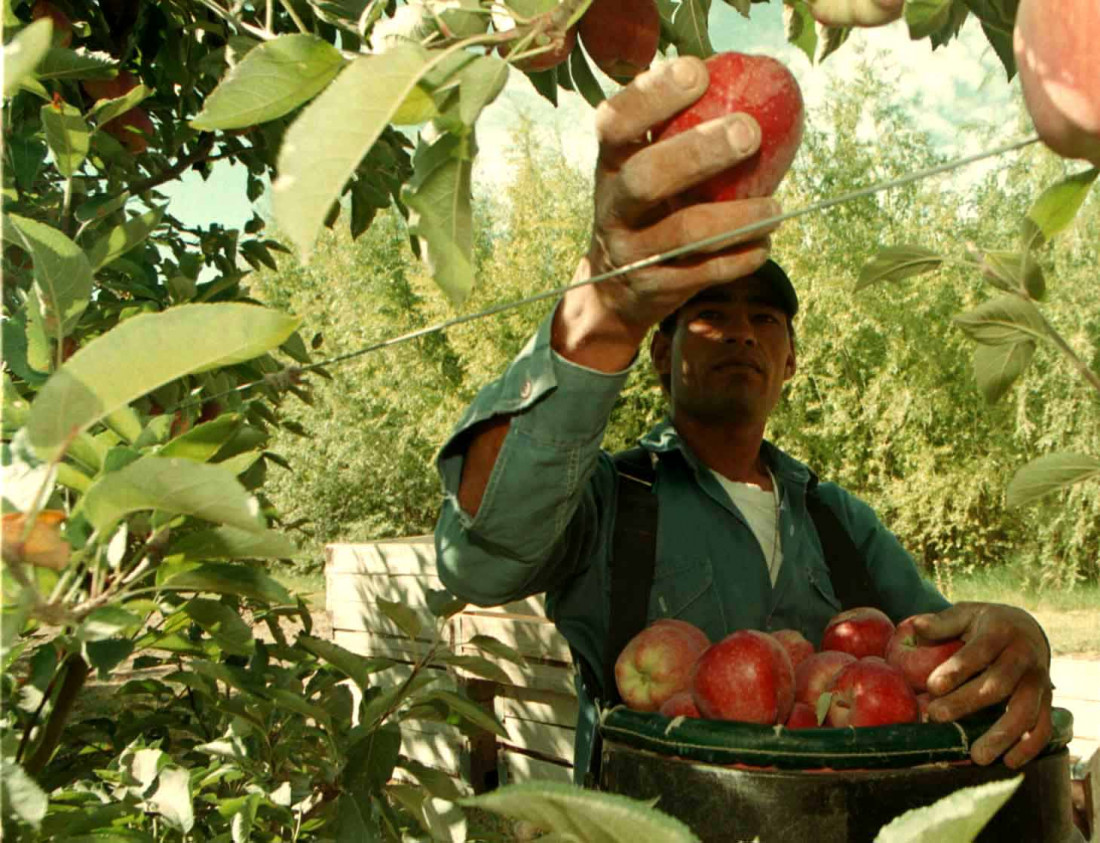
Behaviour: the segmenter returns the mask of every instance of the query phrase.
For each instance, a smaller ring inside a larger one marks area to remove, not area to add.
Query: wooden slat
[[[500,755],[500,765],[508,783],[515,783],[536,780],[551,780],[571,783],[573,774],[572,768],[535,758],[513,750],[501,750]]]
[[[489,635],[513,648],[525,656],[571,663],[571,655],[567,641],[549,620],[538,620],[521,616],[500,614],[495,616],[465,612],[459,615],[459,643],[465,643],[476,635]]]
[[[380,575],[342,572],[329,570],[326,574],[327,601],[332,604],[343,603],[367,603],[374,607],[376,598],[381,597],[391,601],[401,602],[413,608],[427,609],[427,594],[429,590],[440,590],[444,588],[438,577],[423,575]]]
[[[507,740],[499,739],[498,742],[502,749],[512,747],[533,752],[571,764],[574,750],[575,729],[506,717],[503,723],[509,735]]]
[[[360,544],[329,544],[325,549],[327,569],[340,572],[374,574],[398,574],[435,575],[436,567],[433,536],[419,536]]]
[[[337,603],[328,609],[333,628],[348,631],[370,632],[399,637],[407,637],[398,625],[391,621],[378,610],[351,603]],[[429,639],[434,636],[434,629],[439,620],[425,610],[420,616],[421,624],[420,638]],[[453,619],[447,621],[442,634],[445,646],[452,647],[458,640],[458,622]]]
[[[573,672],[571,665],[563,663],[539,663],[529,662],[521,667],[504,660],[494,660],[515,687],[535,689],[563,694],[574,693]],[[465,645],[457,647],[459,654],[466,655],[485,655],[478,648]],[[510,696],[509,686],[502,686],[502,692]]]
[[[334,641],[344,648],[361,655],[390,658],[400,661],[415,661],[424,655],[430,647],[429,642],[408,639],[407,637],[389,636],[367,631],[340,629],[334,629]]]
[[[465,768],[467,754],[462,736],[452,726],[450,735],[437,731],[420,731],[402,723],[402,733],[401,752],[406,756],[434,769],[441,770],[455,776],[462,776]]]
[[[574,729],[578,718],[578,699],[574,696],[559,694],[548,700],[530,700],[516,699],[503,696],[499,697],[498,705],[502,717]]]
[[[1100,702],[1100,660],[1057,658],[1052,660],[1050,673],[1055,689],[1054,698],[1086,700]]]

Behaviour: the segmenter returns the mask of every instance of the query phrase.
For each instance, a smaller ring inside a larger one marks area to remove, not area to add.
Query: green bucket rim
[[[932,763],[969,761],[970,747],[1004,714],[1004,706],[991,708],[959,721],[947,723],[913,723],[884,726],[791,730],[784,727],[695,718],[670,718],[657,713],[638,712],[619,705],[603,713],[599,728],[603,740],[686,760],[714,764],[786,769],[822,769],[843,770],[900,768]],[[1064,748],[1073,737],[1073,715],[1064,708],[1052,709],[1053,732],[1043,755]]]

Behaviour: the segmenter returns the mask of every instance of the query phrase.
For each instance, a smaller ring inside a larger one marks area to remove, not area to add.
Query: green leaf
[[[304,634],[298,636],[295,644],[350,677],[363,691],[371,685],[370,674],[392,666],[396,663],[388,659],[369,659],[349,651],[331,642]]]
[[[4,78],[3,87],[3,96],[8,97],[15,93],[24,80],[33,78],[33,73],[50,48],[52,36],[52,21],[47,17],[32,23],[20,31],[3,49]]]
[[[356,798],[348,793],[343,793],[337,798],[336,815],[336,843],[372,843],[381,839],[375,826],[367,822],[363,815]]]
[[[72,49],[53,47],[46,54],[37,69],[37,77],[44,80],[83,79],[109,79],[117,76],[117,60],[107,53],[89,51],[84,48]]]
[[[1019,0],[966,0],[967,5],[972,13],[980,20],[987,39],[1005,68],[1007,80],[1011,80],[1016,72],[1016,68],[1013,47],[1013,28]]]
[[[80,222],[90,222],[104,218],[122,208],[131,197],[129,190],[116,194],[103,194],[86,200],[80,204],[75,213],[75,218]]]
[[[1037,308],[1031,302],[1016,295],[1006,294],[998,296],[959,316],[955,317],[954,321],[966,335],[977,342],[987,345],[1013,344],[1026,340],[1047,340],[1047,333],[1044,320]]]
[[[975,377],[980,390],[989,404],[996,403],[1025,371],[1033,356],[1036,346],[1033,341],[1026,340],[1021,342],[992,345],[977,345],[974,350],[973,362]]]
[[[1030,251],[986,250],[983,254],[981,266],[984,275],[995,286],[1005,291],[1020,290],[1026,292],[1032,299],[1041,300],[1045,297],[1045,279],[1041,268]]]
[[[1056,453],[1039,457],[1018,470],[1009,484],[1007,492],[1007,504],[1012,507],[1028,504],[1048,494],[1082,481],[1100,479],[1100,459],[1087,455],[1072,453]]]
[[[167,555],[181,555],[187,560],[226,559],[287,559],[297,557],[298,551],[292,542],[280,533],[273,530],[246,531],[231,527],[224,526],[213,529],[189,533],[170,545]]]
[[[478,634],[472,637],[467,643],[495,656],[521,666],[527,663],[525,657],[516,650],[491,636]]]
[[[223,413],[211,421],[200,424],[162,446],[156,455],[166,458],[183,458],[198,462],[206,462],[215,456],[220,449],[235,435],[242,425],[242,416],[234,413]]]
[[[1094,167],[1071,176],[1045,189],[1027,212],[1022,224],[1022,232],[1025,248],[1042,245],[1050,241],[1072,223],[1100,172],[1100,168]]]
[[[287,114],[315,97],[336,77],[345,62],[339,51],[325,40],[309,34],[289,34],[263,43],[250,50],[241,61],[231,68],[212,93],[206,98],[202,112],[189,124],[195,129],[206,130],[242,128],[269,121]]]
[[[456,654],[441,650],[433,659],[433,663],[449,665],[474,674],[483,678],[507,684],[511,681],[505,671],[498,665],[480,656]]]
[[[415,777],[422,787],[435,797],[453,801],[457,801],[465,795],[459,788],[452,777],[442,771],[428,767],[416,760],[404,758],[399,761],[397,765]]]
[[[139,104],[153,92],[143,84],[138,84],[120,97],[96,100],[89,112],[89,117],[95,117],[97,129],[102,127],[111,120],[123,114]]]
[[[90,301],[93,281],[90,266],[84,254],[76,244],[55,227],[12,214],[8,216],[5,227],[10,230],[10,236],[30,254],[34,262],[34,295],[38,311],[32,318],[41,317],[44,330],[58,338],[67,334],[74,328]],[[35,414],[32,407],[32,420]]]
[[[495,734],[503,738],[508,738],[508,734],[505,728],[493,714],[477,703],[454,692],[442,689],[434,689],[427,692],[416,699],[417,705],[437,700],[447,705],[452,712],[475,726]]]
[[[410,210],[409,231],[420,239],[422,252],[435,280],[455,305],[461,305],[472,288],[474,280],[473,257],[473,231],[471,193],[472,153],[463,139],[451,134],[442,135],[429,145],[421,145],[414,159],[415,176],[402,192],[402,199]]]
[[[821,63],[840,48],[847,40],[852,31],[852,27],[834,27],[819,25],[818,49],[815,62]]]
[[[661,841],[665,843],[698,843],[698,839],[684,823],[655,809],[650,802],[632,799],[623,795],[598,792],[559,782],[545,781],[509,785],[479,796],[463,799],[459,804],[530,822],[542,829],[572,836],[583,828],[586,840],[615,841]]]
[[[787,41],[802,50],[810,62],[814,62],[817,46],[817,33],[816,24],[806,0],[795,0],[784,4],[783,9]]]
[[[428,589],[426,597],[426,601],[429,609],[435,617],[448,618],[461,611],[468,605],[466,601],[460,600],[446,590],[440,590]]]
[[[403,632],[411,638],[415,638],[420,634],[422,626],[420,618],[414,610],[402,603],[387,600],[383,598],[377,598],[376,603],[386,617],[396,624]]]
[[[395,710],[411,695],[442,678],[441,671],[422,671],[412,676],[408,681],[387,689],[373,698],[362,710],[360,718],[361,728],[374,728],[378,720],[388,711]]]
[[[386,725],[371,731],[346,748],[347,761],[341,776],[342,782],[348,791],[361,793],[380,790],[391,778],[400,753],[401,737],[400,729],[395,725]]]
[[[661,25],[662,33],[668,41],[675,45],[680,55],[691,55],[706,59],[715,53],[709,38],[708,18],[709,8],[709,0],[659,0],[658,5],[661,12]]]
[[[882,828],[875,839],[875,843],[935,843],[972,841],[1023,782],[1023,775],[1018,775],[1013,778],[960,789],[930,805],[907,811]]]
[[[14,759],[3,757],[0,761],[0,803],[3,808],[3,817],[11,816],[37,829],[46,815],[48,804],[48,796]],[[5,73],[8,73],[8,65],[5,54]]]
[[[247,491],[231,473],[219,465],[202,464],[182,459],[166,459],[151,454],[97,480],[81,501],[81,510],[90,523],[105,534],[122,518],[132,512],[151,510],[195,517],[216,523],[227,524],[246,531],[258,532],[264,529],[254,501]]]
[[[27,426],[30,443],[49,460],[60,451],[68,437],[85,429],[141,396],[184,375],[214,369],[248,360],[279,346],[297,327],[299,319],[248,303],[185,304],[157,314],[145,314],[129,318],[81,348],[47,382],[35,400]],[[126,378],[118,377],[118,372],[126,372]]]
[[[237,595],[273,604],[286,605],[294,602],[290,594],[283,586],[260,569],[242,564],[218,563],[207,563],[170,574],[159,584],[162,590],[190,591]]]
[[[583,49],[574,48],[570,54],[569,66],[575,87],[588,104],[594,108],[598,106],[606,97],[585,56]]]
[[[90,145],[90,131],[79,110],[66,102],[61,101],[56,105],[52,103],[42,106],[40,113],[48,144],[53,153],[56,165],[60,173],[68,178],[79,170],[88,153]]]
[[[898,281],[930,271],[939,267],[943,260],[940,255],[923,247],[907,245],[889,247],[880,250],[871,261],[862,267],[855,289],[859,291],[873,284],[883,281]]]
[[[197,597],[185,604],[182,610],[212,637],[221,649],[226,653],[240,655],[251,655],[256,648],[251,629],[235,610],[221,602]]]
[[[127,638],[116,638],[106,640],[86,642],[84,649],[90,664],[97,669],[100,679],[105,680],[109,678],[111,671],[131,655],[135,648],[134,642]]]
[[[321,725],[328,726],[331,719],[329,713],[322,708],[310,703],[297,694],[278,688],[270,688],[268,692],[278,708],[288,710],[312,719]]]
[[[952,5],[955,0],[906,0],[904,15],[909,29],[910,39],[917,40],[929,36],[941,30],[950,20]]]
[[[460,81],[459,98],[459,117],[466,126],[473,127],[482,110],[494,101],[503,89],[509,75],[509,64],[498,57],[489,55],[478,57],[464,66],[458,75]]]
[[[157,789],[148,800],[150,808],[159,814],[170,826],[187,834],[194,825],[193,805],[190,790],[190,775],[186,769],[170,767],[161,771],[158,777]]]
[[[429,68],[428,54],[415,44],[394,49],[382,55],[365,56],[354,60],[302,113],[285,134],[278,160],[279,177],[273,187],[273,207],[279,226],[306,256],[311,252],[317,234],[331,208],[361,160],[372,147],[398,108]]]
[[[121,256],[142,242],[159,224],[165,211],[166,205],[150,210],[143,214],[132,218],[114,228],[96,241],[88,251],[89,260],[94,270],[98,270]]]
[[[123,632],[137,628],[143,623],[143,618],[117,606],[108,605],[95,610],[88,615],[77,629],[76,634],[77,640],[88,641],[97,641],[104,640]]]

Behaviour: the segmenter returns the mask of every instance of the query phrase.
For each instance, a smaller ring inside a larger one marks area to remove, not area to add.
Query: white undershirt
[[[778,533],[776,524],[778,487],[773,474],[772,479],[773,491],[767,491],[755,484],[731,481],[717,472],[712,472],[722,487],[728,494],[734,504],[744,517],[758,541],[769,569],[771,584],[775,586],[783,558],[781,542],[777,548]]]

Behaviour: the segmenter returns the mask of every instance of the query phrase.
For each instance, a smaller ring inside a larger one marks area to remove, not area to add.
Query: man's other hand
[[[1049,741],[1051,734],[1052,687],[1049,671],[1051,653],[1045,636],[1037,621],[1024,610],[1003,604],[963,602],[937,614],[919,616],[915,621],[916,632],[929,641],[960,637],[966,644],[931,674],[927,683],[933,699],[928,708],[929,719],[938,722],[951,721],[1007,700],[1006,713],[972,746],[971,757],[977,764],[988,765],[1004,753],[1004,763],[1011,768],[1018,768],[1039,754]]]

